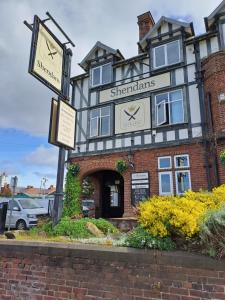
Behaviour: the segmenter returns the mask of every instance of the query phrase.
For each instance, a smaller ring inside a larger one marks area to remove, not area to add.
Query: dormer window
[[[91,80],[92,86],[93,87],[94,87],[110,83],[112,80],[112,68],[111,63],[107,63],[107,64],[102,65],[92,68],[91,72],[91,76],[92,82]]]
[[[175,41],[158,46],[154,48],[153,49],[153,59],[154,69],[155,69],[171,65],[178,63],[181,61],[180,40],[177,40]]]

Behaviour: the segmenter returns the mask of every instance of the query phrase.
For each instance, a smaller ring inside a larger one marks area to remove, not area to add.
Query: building
[[[133,216],[135,204],[146,196],[157,194],[163,195],[180,194],[190,188],[196,191],[200,189],[210,190],[214,186],[225,183],[225,170],[220,161],[219,155],[225,146],[225,0],[205,19],[206,32],[199,36],[195,35],[193,23],[187,23],[162,16],[156,24],[150,12],[138,16],[139,36],[138,55],[126,60],[120,51],[97,42],[80,64],[86,73],[72,78],[73,94],[72,101],[77,110],[76,139],[76,151],[70,151],[69,161],[80,165],[80,179],[90,176],[95,186],[94,198],[99,215],[105,217]],[[128,167],[125,173],[119,174],[116,167],[121,159]]]

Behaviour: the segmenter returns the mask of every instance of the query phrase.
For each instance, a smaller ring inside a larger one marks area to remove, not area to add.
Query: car
[[[21,198],[9,199],[5,198],[4,200],[1,200],[1,202],[8,202],[8,209],[7,211],[5,227],[8,227],[10,222],[10,228],[14,229],[23,230],[28,229],[37,225],[38,219],[38,217],[48,215],[48,211],[38,203],[35,199],[29,198]]]
[[[95,217],[95,201],[92,199],[85,199],[83,200],[82,201],[82,209],[84,217]]]

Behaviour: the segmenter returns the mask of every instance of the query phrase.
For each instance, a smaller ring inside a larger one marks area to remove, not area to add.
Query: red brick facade
[[[133,208],[131,204],[131,172],[143,172],[148,171],[150,175],[150,196],[156,195],[159,193],[158,166],[158,157],[163,156],[171,156],[173,161],[173,156],[180,154],[189,154],[190,165],[191,181],[192,188],[195,192],[201,188],[204,189],[208,188],[204,159],[205,155],[203,145],[197,143],[196,144],[184,145],[165,148],[155,149],[136,150],[134,153],[134,169],[130,168],[123,174],[124,182],[124,216],[133,216]],[[94,174],[95,172],[105,170],[117,170],[115,168],[117,160],[122,159],[127,160],[128,152],[118,152],[120,153],[108,154],[104,154],[73,159],[72,162],[80,164],[80,175],[81,179]],[[97,205],[98,203],[100,186],[97,177],[93,175],[96,190],[95,200]],[[172,165],[174,192],[176,191],[175,180],[175,172],[174,165],[172,162]]]
[[[205,97],[206,113],[208,124],[208,138],[210,146],[209,149],[211,160],[212,168],[215,170],[212,173],[212,177],[218,177],[218,184],[225,183],[225,167],[221,163],[219,157],[221,151],[225,150],[225,101],[220,102],[219,97],[221,93],[225,93],[225,51],[221,51],[211,55],[203,61],[204,83]],[[218,171],[217,171],[214,164],[218,164]]]

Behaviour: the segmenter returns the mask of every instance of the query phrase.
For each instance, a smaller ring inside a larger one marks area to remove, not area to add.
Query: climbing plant
[[[120,174],[124,173],[127,169],[127,164],[125,160],[117,160],[116,165],[116,169]]]
[[[74,164],[76,165],[70,165],[67,172],[66,177],[65,192],[65,196],[63,212],[63,216],[67,216],[70,217],[74,216],[79,215],[82,213],[82,208],[80,199],[81,193],[81,188],[80,179],[78,175],[80,170],[80,168],[78,164]]]
[[[220,154],[220,159],[222,164],[225,165],[225,150],[223,150]]]

